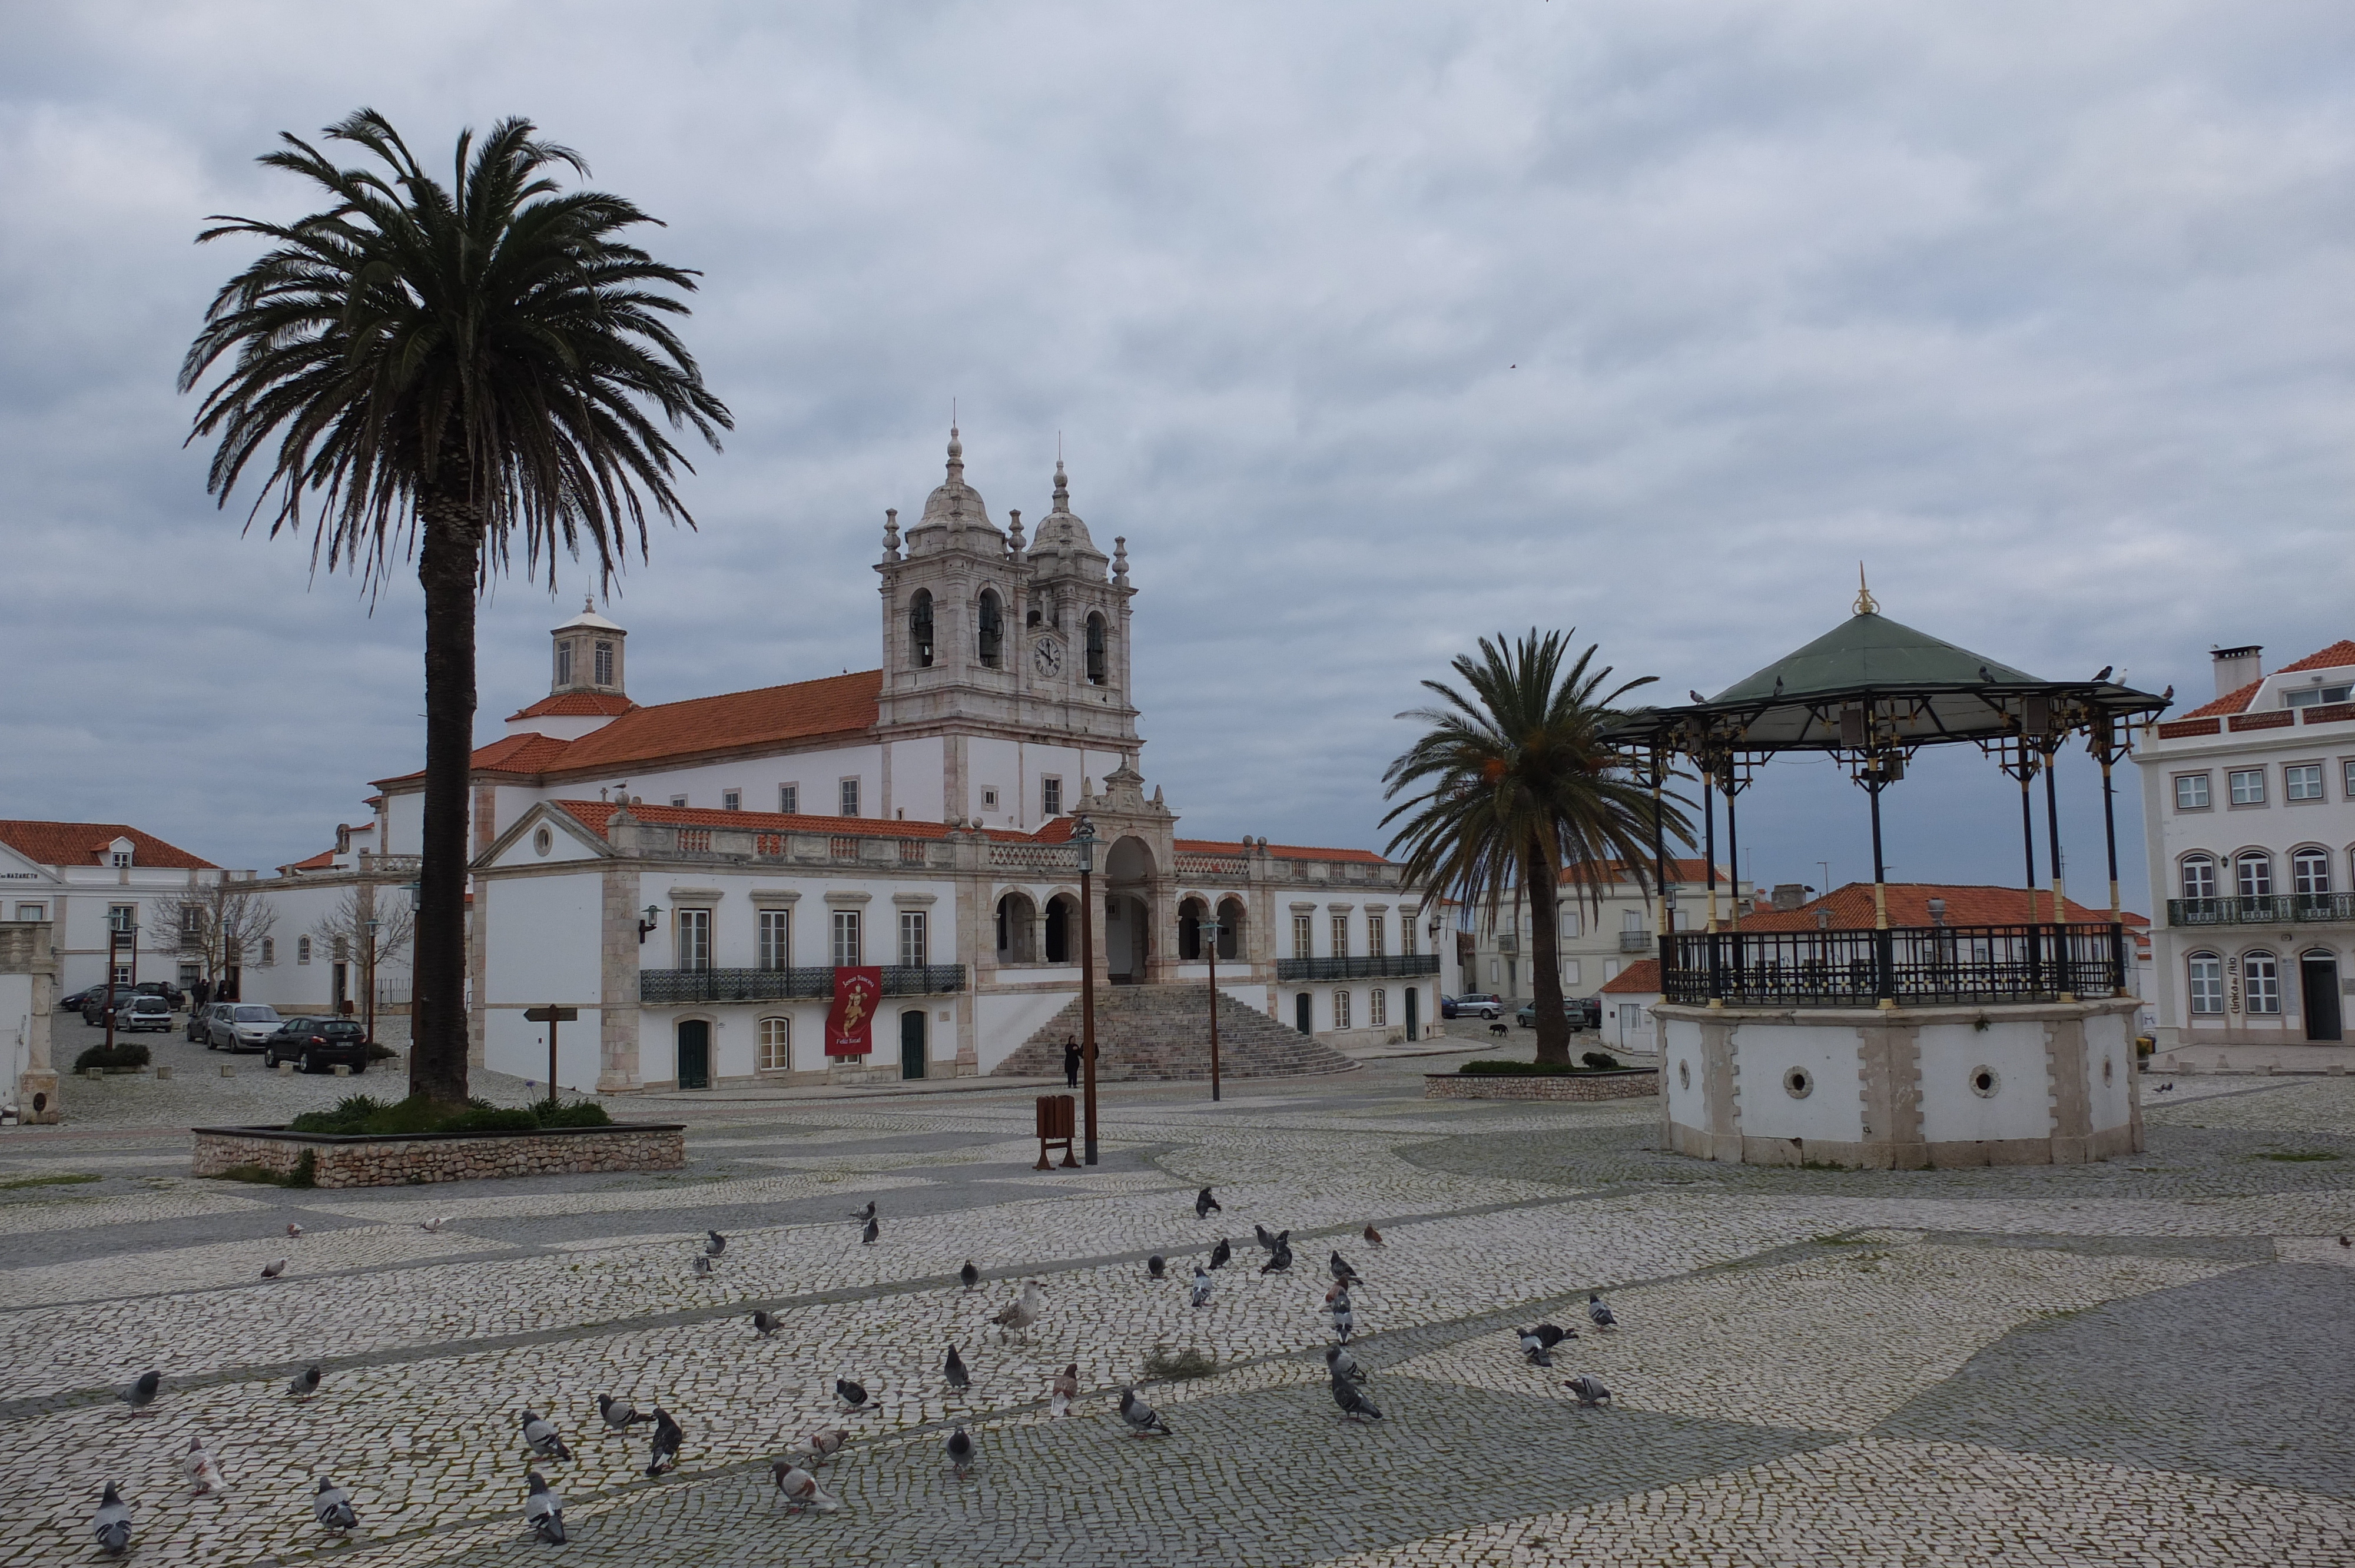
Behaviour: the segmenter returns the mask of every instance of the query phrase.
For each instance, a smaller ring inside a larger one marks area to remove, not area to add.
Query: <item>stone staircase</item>
[[[1204,984],[1108,985],[1097,991],[1095,1015],[1100,1079],[1205,1080],[1209,1076],[1209,1022]],[[1220,992],[1218,998],[1221,1078],[1294,1076],[1348,1071],[1359,1065],[1350,1058]],[[1060,1075],[1064,1039],[1081,1037],[1082,1004],[1076,998],[995,1069],[992,1075]]]

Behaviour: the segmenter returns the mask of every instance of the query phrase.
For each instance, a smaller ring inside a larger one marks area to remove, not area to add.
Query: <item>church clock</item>
[[[1034,643],[1033,662],[1039,674],[1051,677],[1059,673],[1062,660],[1062,651],[1057,640],[1051,636],[1042,636]]]

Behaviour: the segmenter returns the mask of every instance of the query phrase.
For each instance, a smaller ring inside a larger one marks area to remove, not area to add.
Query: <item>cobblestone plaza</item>
[[[1418,1074],[1450,1058],[1377,1062],[1344,1077],[1266,1084],[1213,1107],[1199,1085],[1108,1088],[1102,1168],[1035,1173],[1028,1087],[854,1097],[634,1099],[616,1112],[688,1122],[687,1171],[330,1193],[186,1178],[189,1122],[282,1117],[363,1085],[265,1075],[250,1058],[228,1079],[175,1046],[180,1078],[70,1085],[71,1125],[0,1135],[0,1308],[5,1309],[0,1563],[93,1561],[89,1517],[110,1478],[132,1507],[141,1563],[782,1563],[1720,1564],[2340,1563],[2355,1558],[2355,1081],[2187,1076],[2146,1097],[2149,1153],[2099,1166],[1881,1173],[1706,1165],[1658,1151],[1657,1105],[1424,1101]],[[1337,1246],[1359,1273],[1354,1343],[1380,1422],[1343,1421],[1327,1388],[1327,1255]],[[773,1506],[767,1463],[815,1426],[850,1434],[816,1476],[841,1510],[797,1514]],[[617,1436],[597,1418],[598,1393],[669,1411],[686,1429],[679,1468],[650,1480],[645,1427]],[[520,1510],[531,1463],[566,1499],[570,1545],[530,1542]],[[1508,1330],[1543,1319],[1581,1330],[1546,1369],[1527,1364]],[[361,1523],[347,1545],[312,1522],[317,1476],[348,1491]],[[218,1457],[228,1495],[192,1499],[180,1463],[196,1436]],[[554,1420],[574,1457],[533,1461],[517,1431],[526,1406]],[[1132,1438],[1114,1406],[1129,1383],[1167,1416],[1170,1436]],[[1026,1278],[1041,1282],[1045,1313],[1026,1333],[990,1325]],[[1185,1278],[1221,1236],[1235,1245],[1207,1306],[1191,1308]],[[1290,1231],[1298,1262],[1264,1277],[1252,1224]],[[150,1367],[165,1374],[154,1409],[133,1414],[115,1393]],[[978,1460],[959,1480],[941,1446],[957,1424],[976,1437]],[[1074,1361],[1081,1395],[1065,1419],[1049,1413],[1050,1380]],[[1562,1380],[1584,1372],[1614,1391],[1611,1406],[1582,1409]],[[1209,1358],[1208,1375],[1150,1378],[1188,1350]],[[291,1397],[287,1377],[315,1360],[325,1372],[314,1397]],[[709,1278],[693,1269],[709,1228],[730,1238]],[[873,1406],[844,1414],[835,1379],[863,1383]],[[864,1246],[848,1213],[872,1200],[881,1234]],[[973,1373],[960,1393],[941,1373],[951,1342]],[[1616,1311],[1615,1332],[1587,1324],[1590,1291]],[[1208,1182],[1225,1209],[1198,1221],[1192,1197]]]

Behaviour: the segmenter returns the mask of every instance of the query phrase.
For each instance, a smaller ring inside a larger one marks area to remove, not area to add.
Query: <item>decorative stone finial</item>
[[[1063,461],[1059,456],[1056,465],[1052,511],[1056,514],[1070,514],[1068,482]]]
[[[1859,566],[1859,590],[1854,604],[1854,613],[1859,615],[1877,613],[1878,608],[1877,601],[1870,593],[1867,585],[1864,566],[1860,560]]]
[[[593,613],[593,597],[589,594],[584,594],[583,609],[583,614]]]
[[[947,451],[946,470],[948,482],[954,484],[963,482],[964,474],[963,450],[957,427],[953,423]]]
[[[1128,564],[1126,556],[1124,536],[1115,536],[1115,551],[1113,562],[1113,580],[1115,586],[1127,587]]]
[[[1009,527],[1008,546],[1009,554],[1017,557],[1021,556],[1026,546],[1019,509],[1008,509]]]
[[[900,543],[897,521],[897,508],[886,508],[887,524],[884,535],[884,560],[896,561],[901,559]]]

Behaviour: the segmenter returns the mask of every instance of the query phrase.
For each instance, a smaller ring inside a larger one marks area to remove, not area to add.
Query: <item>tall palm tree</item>
[[[385,117],[364,109],[325,132],[373,155],[375,164],[346,169],[291,133],[259,162],[313,182],[330,200],[326,208],[285,224],[218,215],[198,241],[251,235],[270,249],[218,291],[179,373],[184,393],[233,355],[197,412],[189,442],[218,434],[208,483],[222,505],[250,463],[264,471],[247,526],[269,509],[271,535],[310,528],[314,560],[356,570],[370,587],[400,558],[414,558],[424,595],[427,727],[422,852],[414,955],[411,1092],[449,1106],[466,1098],[465,892],[477,591],[521,549],[527,576],[546,566],[553,591],[557,552],[593,551],[601,588],[646,539],[646,509],[693,526],[673,480],[692,466],[649,413],[710,443],[733,422],[669,323],[699,274],[658,262],[620,236],[652,218],[621,196],[558,187],[560,169],[586,177],[586,164],[519,117],[500,122],[477,146],[471,129],[458,136],[448,187],[428,175]]]
[[[1433,680],[1422,683],[1441,703],[1399,715],[1430,726],[1385,772],[1386,799],[1416,789],[1385,816],[1384,825],[1407,818],[1388,846],[1391,854],[1404,853],[1404,884],[1439,894],[1460,893],[1468,906],[1484,906],[1492,921],[1507,896],[1529,898],[1538,1062],[1568,1065],[1570,1035],[1560,979],[1556,890],[1562,867],[1617,862],[1640,887],[1651,883],[1655,802],[1648,785],[1629,776],[1625,758],[1602,738],[1621,696],[1651,682],[1648,676],[1605,690],[1613,671],[1589,669],[1597,649],[1592,644],[1567,668],[1568,634],[1532,630],[1511,644],[1481,639],[1478,658],[1460,654],[1450,665],[1465,690]],[[1661,832],[1689,844],[1690,824],[1666,797],[1658,807]],[[1591,877],[1574,884],[1592,907],[1599,908],[1601,885]]]

